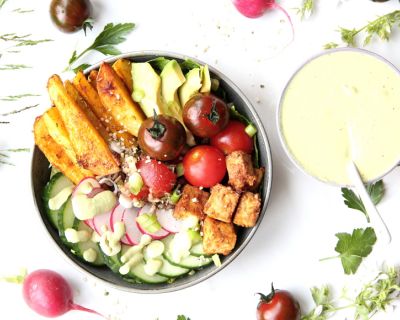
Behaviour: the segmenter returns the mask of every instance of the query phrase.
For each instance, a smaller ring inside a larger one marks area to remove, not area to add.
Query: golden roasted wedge
[[[121,78],[125,85],[128,89],[131,94],[133,90],[133,84],[131,70],[131,63],[129,60],[125,59],[118,59],[112,66],[112,67],[119,77]]]
[[[91,86],[96,90],[97,90],[97,82],[98,70],[93,70],[89,72],[88,80]],[[83,76],[83,73],[84,72],[80,71],[77,73],[82,73]]]
[[[34,133],[35,143],[44,154],[51,164],[60,171],[71,180],[74,184],[78,184],[82,179],[86,177],[91,177],[95,175],[88,170],[86,170],[81,167],[69,157],[64,147],[59,144],[54,140],[50,134],[45,122],[42,116],[37,118],[36,119],[34,125]]]
[[[50,98],[58,110],[67,130],[79,165],[91,171],[96,175],[102,176],[112,174],[120,171],[118,160],[113,155],[105,141],[89,120],[76,101],[68,93],[58,75],[53,75],[48,82],[48,90]]]
[[[76,155],[69,138],[68,132],[56,107],[52,107],[44,113],[42,117],[45,124],[50,135],[54,140],[58,144],[64,149],[70,159],[74,162],[76,162]]]
[[[128,132],[135,136],[137,136],[141,124],[146,117],[137,103],[133,101],[131,96],[128,91],[123,82],[109,64],[103,63],[100,68],[97,80],[97,90],[103,104],[111,114]]]
[[[122,141],[125,147],[132,147],[135,143],[135,138],[124,129],[112,116],[106,109],[103,105],[98,94],[97,90],[92,87],[90,83],[86,78],[84,74],[80,70],[76,75],[73,81],[74,86],[78,90],[80,94],[85,100],[88,106],[96,115],[111,136],[115,136],[118,140]]]
[[[110,137],[106,129],[102,124],[94,113],[91,108],[89,108],[86,102],[82,97],[74,85],[73,85],[69,80],[65,81],[64,86],[69,96],[70,96],[77,102],[79,106],[86,115],[88,119],[94,126],[97,131],[98,131],[105,141],[109,141]]]

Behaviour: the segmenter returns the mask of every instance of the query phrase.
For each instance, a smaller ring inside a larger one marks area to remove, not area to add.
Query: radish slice
[[[138,229],[142,232],[140,233],[146,234],[152,237],[152,239],[157,240],[163,239],[164,238],[170,234],[170,232],[163,228],[154,233],[149,232],[145,230],[141,227],[139,223],[136,222]],[[139,216],[143,214],[150,213],[151,213],[151,210],[148,210],[144,207],[148,206],[146,204],[140,211],[138,215]]]
[[[110,223],[111,229],[114,233],[114,224],[117,222],[124,222],[124,218],[125,208],[121,205],[120,204],[116,206],[112,212],[110,218]],[[127,236],[127,233],[125,233],[124,237],[120,239],[122,243],[130,246],[134,245]]]
[[[90,177],[85,177],[87,178],[82,179],[75,188],[72,194],[73,197],[79,190],[83,183],[89,183],[92,187],[94,189],[101,188],[101,186],[99,182],[94,178]]]
[[[93,230],[96,231],[94,225],[93,218],[91,219],[84,220],[84,223],[88,226]]]
[[[157,209],[156,214],[158,222],[159,222],[163,229],[164,229],[171,233],[175,233],[179,232],[181,228],[182,222],[181,220],[177,220],[173,215],[173,209]]]
[[[139,215],[144,214],[146,213],[151,214],[155,212],[156,210],[156,209],[155,205],[154,205],[150,203],[146,203],[142,208],[140,208],[138,216]]]
[[[138,208],[128,208],[130,209],[125,209],[122,219],[122,220],[125,224],[126,236],[127,240],[133,245],[136,245],[140,243],[140,240],[143,234],[139,229],[136,220],[139,210]]]
[[[93,225],[96,232],[100,235],[104,234],[103,229],[104,224],[107,228],[107,230],[110,230],[110,220],[111,212],[107,212],[102,214],[96,215],[93,219]]]

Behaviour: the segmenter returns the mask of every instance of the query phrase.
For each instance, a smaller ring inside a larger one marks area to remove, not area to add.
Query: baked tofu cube
[[[211,194],[204,207],[204,212],[209,216],[215,219],[228,223],[232,221],[232,216],[234,212],[238,202],[239,198],[239,194],[235,192],[230,186],[225,186],[218,184],[211,188]]]
[[[256,168],[254,169],[256,177],[256,181],[254,185],[249,189],[249,191],[256,192],[258,191],[261,184],[263,180],[265,172],[265,168],[263,167],[259,168]]]
[[[175,218],[180,219],[184,219],[190,216],[196,216],[200,220],[204,220],[204,215],[203,211],[205,203],[209,197],[209,193],[205,191],[201,190],[197,187],[192,186],[188,184],[186,184],[183,189],[182,194],[180,198],[175,207],[173,214]]]
[[[253,227],[256,223],[260,212],[261,206],[261,200],[259,194],[250,192],[244,192],[241,197],[234,217],[233,223],[239,226],[246,227]]]
[[[203,244],[204,252],[209,255],[215,254],[219,254],[228,255],[232,250],[235,246],[237,237],[234,225],[231,223],[227,223],[219,221],[209,217],[206,217],[204,221],[203,228]]]
[[[256,184],[257,178],[252,162],[251,155],[246,153],[242,151],[234,151],[226,157],[226,163],[229,179],[228,183],[237,191],[243,191],[253,187]]]

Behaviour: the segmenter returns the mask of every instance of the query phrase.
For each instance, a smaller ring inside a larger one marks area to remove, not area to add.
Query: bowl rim
[[[202,65],[208,65],[210,71],[219,78],[223,80],[230,87],[231,87],[244,103],[254,119],[256,126],[261,137],[259,144],[265,148],[266,159],[265,178],[266,183],[263,186],[265,193],[262,204],[262,208],[256,224],[249,233],[243,242],[230,256],[225,259],[220,267],[215,267],[207,273],[192,281],[175,286],[169,286],[164,288],[144,289],[121,286],[115,283],[105,280],[86,270],[69,257],[64,252],[49,232],[40,212],[39,206],[36,200],[36,196],[34,190],[34,184],[33,163],[35,152],[38,152],[38,148],[34,143],[31,161],[31,193],[38,218],[51,241],[63,258],[76,269],[88,277],[114,289],[132,293],[147,294],[157,294],[173,292],[188,288],[193,286],[208,279],[223,269],[238,257],[254,236],[260,225],[264,217],[270,199],[272,184],[272,160],[270,144],[264,127],[261,120],[252,104],[240,89],[225,75],[213,67],[201,60],[190,56],[169,51],[157,50],[141,50],[139,51],[132,51],[100,60],[84,70],[85,74],[100,67],[101,63],[105,62],[110,63],[122,58],[133,59],[137,57],[151,56],[168,57],[176,59],[190,59]]]
[[[290,77],[286,83],[282,91],[279,99],[278,108],[275,119],[280,143],[288,157],[294,166],[306,175],[318,181],[332,186],[346,188],[352,188],[352,185],[340,184],[330,181],[325,180],[313,175],[304,169],[304,168],[290,150],[283,133],[281,119],[283,101],[286,93],[292,81],[303,68],[313,61],[323,56],[340,52],[356,52],[367,55],[381,61],[391,68],[400,76],[400,69],[396,67],[393,63],[379,54],[362,48],[348,47],[344,47],[340,48],[334,48],[323,51],[312,56],[302,63],[300,65]],[[400,161],[400,157],[397,162],[384,173],[376,178],[363,182],[370,184],[380,180],[396,168]]]

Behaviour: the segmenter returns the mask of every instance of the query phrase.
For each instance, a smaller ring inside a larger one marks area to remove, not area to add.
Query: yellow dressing
[[[369,54],[355,51],[336,51],[319,57],[309,62],[293,77],[286,90],[281,103],[280,125],[283,138],[290,152],[305,171],[321,180],[344,185],[351,184],[347,172],[348,161],[354,161],[364,181],[373,180],[381,176],[397,164],[400,158],[400,75],[395,69],[383,61]]]

